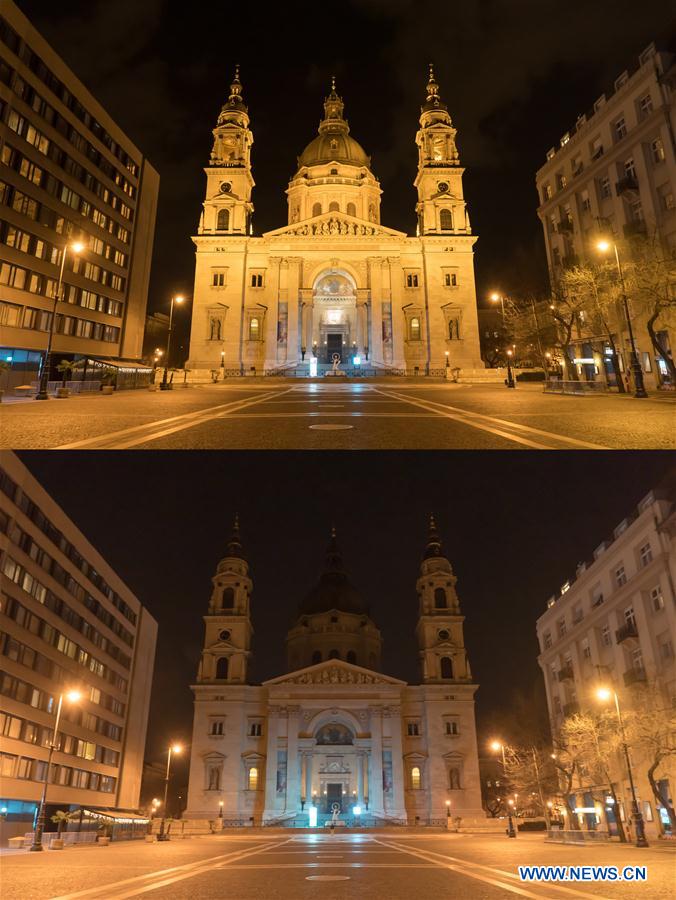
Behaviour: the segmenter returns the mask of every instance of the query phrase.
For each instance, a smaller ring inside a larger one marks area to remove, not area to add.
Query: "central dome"
[[[327,553],[325,569],[316,586],[312,589],[301,603],[299,609],[300,614],[310,615],[335,610],[348,613],[358,614],[368,614],[367,608],[361,596],[351,583],[343,567],[342,558],[338,550],[334,531],[333,531]]]
[[[343,116],[344,106],[343,102],[336,92],[334,78],[331,91],[324,103],[325,116],[319,126],[319,134],[307,146],[298,159],[299,168],[334,162],[359,167],[370,167],[370,158],[359,143],[349,135],[349,126]]]

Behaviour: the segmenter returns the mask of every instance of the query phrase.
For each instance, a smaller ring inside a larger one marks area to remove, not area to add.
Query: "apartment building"
[[[643,51],[633,67],[619,74],[612,90],[598,97],[589,111],[578,118],[573,127],[562,136],[558,146],[548,150],[546,162],[535,175],[539,200],[538,215],[542,223],[551,281],[554,287],[563,268],[600,260],[596,244],[601,235],[613,236],[623,256],[631,251],[626,242],[635,235],[658,233],[665,252],[676,253],[676,55],[652,44]],[[592,333],[587,322],[579,321],[574,357],[580,375],[590,380],[612,379],[606,336]],[[663,356],[655,352],[646,329],[646,313],[636,305],[631,309],[637,345],[647,387],[656,387],[669,379]],[[619,305],[610,324],[620,345],[620,367],[624,371],[628,364],[628,336],[624,313]],[[669,350],[673,348],[675,322],[659,321],[661,344]]]
[[[0,355],[21,377],[10,378],[10,384],[31,380],[44,358],[64,248],[68,240],[85,244],[82,254],[66,253],[62,292],[57,310],[53,348],[56,359],[79,357],[134,360],[141,358],[159,182],[159,176],[143,155],[11,0],[4,0],[0,6]]]
[[[0,807],[7,809],[2,835],[30,830],[40,796],[60,693],[76,688],[83,696],[79,703],[64,703],[47,799],[50,808],[76,807],[130,810],[138,807],[158,623],[14,454],[4,450],[0,454],[0,698]]]
[[[659,693],[666,713],[676,702],[676,667],[674,656],[676,634],[676,482],[672,481],[650,492],[614,530],[612,537],[596,546],[591,562],[578,564],[576,573],[548,602],[546,612],[536,621],[540,652],[538,659],[544,677],[552,735],[556,735],[566,717],[581,712],[600,711],[594,690],[601,684],[610,685],[617,691],[621,708],[630,709],[641,700],[637,688],[649,681]],[[659,833],[658,817],[668,827],[667,811],[656,801],[647,778],[648,763],[635,747],[632,751],[634,776],[648,836]],[[623,761],[619,759],[611,773],[620,805],[620,815],[625,820],[631,813],[629,785]],[[662,798],[672,802],[676,781],[673,761],[666,761],[657,771]],[[581,776],[569,805],[586,808],[593,804],[590,798],[591,787]],[[586,823],[594,827],[593,818]]]

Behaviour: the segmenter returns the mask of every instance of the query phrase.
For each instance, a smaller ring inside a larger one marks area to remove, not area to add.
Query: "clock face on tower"
[[[230,193],[232,189],[232,187],[231,183],[227,182],[223,182],[220,186],[221,191],[224,193]]]
[[[437,185],[439,193],[444,193],[448,192],[449,188],[449,184],[445,182],[441,182]]]

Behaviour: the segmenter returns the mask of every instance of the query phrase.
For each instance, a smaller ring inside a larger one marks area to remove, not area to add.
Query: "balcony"
[[[579,704],[577,701],[573,701],[563,705],[563,713],[565,717],[569,717],[580,713],[580,708]]]
[[[638,632],[635,622],[628,622],[616,631],[616,642],[618,645],[629,640],[638,640]]]
[[[636,176],[628,175],[616,182],[616,193],[618,197],[623,195],[624,193],[633,192],[638,192],[639,188]]]
[[[567,680],[574,680],[574,674],[573,670],[572,665],[566,665],[558,671],[557,676],[559,683]]]
[[[647,228],[645,221],[640,220],[636,220],[625,224],[623,227],[624,236],[629,238],[634,236],[646,234]]]
[[[646,671],[642,668],[632,668],[625,672],[623,677],[625,686],[629,687],[630,686],[646,682]]]

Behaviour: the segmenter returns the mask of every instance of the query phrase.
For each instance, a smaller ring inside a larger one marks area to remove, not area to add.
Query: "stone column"
[[[403,275],[400,258],[396,257],[388,258],[390,274],[392,320],[393,367],[402,369],[406,368],[405,351],[405,319],[402,307]],[[425,305],[421,295],[420,306]]]
[[[312,788],[313,766],[313,755],[311,751],[309,751],[305,754],[306,762],[306,774],[305,789],[306,805],[310,805],[312,802]]]
[[[357,802],[363,809],[365,796],[364,791],[364,778],[363,778],[365,754],[360,752],[357,758]]]
[[[306,788],[307,782],[307,752],[301,752],[301,779],[300,783],[301,791],[300,797],[302,801],[307,801],[307,792]]]
[[[300,706],[289,706],[287,724],[287,788],[285,808],[287,812],[297,812],[299,807],[299,761],[298,746],[299,718]]]
[[[382,257],[373,257],[368,259],[369,267],[369,277],[372,313],[372,318],[369,351],[369,360],[375,364],[383,364],[382,319]]]
[[[279,707],[270,707],[268,711],[267,726],[266,759],[265,780],[264,821],[276,817],[277,755],[277,746],[279,711]]]
[[[399,818],[406,818],[404,789],[403,747],[402,734],[401,707],[391,707],[390,712],[390,718],[393,788],[393,805],[392,814]]]
[[[266,295],[269,305],[266,316],[265,339],[265,354],[264,369],[274,369],[277,365],[277,333],[279,310],[280,266],[280,257],[270,257],[269,285]]]
[[[369,797],[370,801],[369,807],[373,814],[383,814],[383,780],[382,707],[371,707],[370,711],[371,727],[371,750],[369,787],[370,793]]]
[[[304,334],[304,345],[306,349],[306,361],[309,359],[312,351],[313,339],[313,324],[314,304],[312,299],[308,298],[305,302],[306,318]]]
[[[294,363],[298,361],[300,355],[298,350],[300,335],[299,311],[300,307],[299,302],[301,283],[301,271],[302,259],[298,257],[288,258],[288,326],[287,363]]]
[[[364,802],[368,798],[370,807],[369,782],[368,772],[369,764],[369,753],[367,750],[362,756],[361,767],[363,786],[363,790]]]

